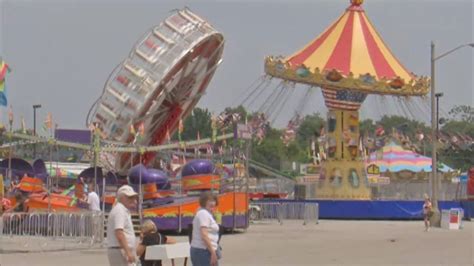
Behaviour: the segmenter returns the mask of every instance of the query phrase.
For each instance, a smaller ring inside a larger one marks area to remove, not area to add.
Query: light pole
[[[436,129],[436,133],[439,139],[439,126],[441,122],[440,123],[439,112],[439,98],[443,97],[444,95],[444,93],[437,93],[435,94],[436,102],[436,122],[437,120]]]
[[[33,135],[36,136],[36,109],[38,109],[42,107],[40,104],[37,104],[33,105]],[[33,154],[33,159],[36,159],[36,142],[33,146],[34,149]]]
[[[431,197],[432,201],[434,214],[431,219],[431,225],[439,227],[440,225],[441,218],[438,205],[438,189],[437,166],[437,146],[438,136],[437,132],[438,124],[438,118],[436,112],[437,108],[436,99],[435,74],[435,62],[440,59],[464,47],[469,47],[474,48],[474,43],[463,44],[456,47],[440,55],[436,56],[435,53],[435,44],[432,40],[431,45],[431,113],[432,147],[432,166],[431,164],[432,172],[431,179],[432,193]]]

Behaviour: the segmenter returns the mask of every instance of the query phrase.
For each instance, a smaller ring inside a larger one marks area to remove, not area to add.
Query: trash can
[[[441,228],[452,230],[458,230],[462,228],[462,221],[464,214],[464,210],[461,208],[452,208],[448,210],[442,210],[441,215]]]

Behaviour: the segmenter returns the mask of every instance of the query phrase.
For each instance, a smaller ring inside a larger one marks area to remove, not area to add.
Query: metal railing
[[[104,239],[103,235],[103,216],[101,212],[55,213],[49,213],[35,212],[33,213],[4,213],[0,218],[0,237],[3,242],[15,243],[26,246],[30,242],[39,242],[40,245],[45,246],[49,243],[59,247],[66,242],[75,244],[70,247],[83,247],[82,245],[91,246],[95,244],[102,243]]]
[[[270,202],[259,201],[255,202],[251,202],[249,210],[250,219],[254,221],[263,220],[277,220],[281,224],[283,224],[283,220],[303,220],[304,225],[313,223],[318,225],[319,221],[319,204],[314,202]]]

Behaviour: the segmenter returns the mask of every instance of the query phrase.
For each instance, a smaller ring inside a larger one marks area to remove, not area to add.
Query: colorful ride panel
[[[194,215],[199,208],[198,197],[188,198],[181,201],[171,204],[143,210],[144,214],[144,219],[152,219],[160,230],[176,230],[187,229],[192,222]],[[215,215],[217,220],[225,229],[240,228],[248,228],[248,208],[249,204],[247,194],[243,192],[228,192],[218,195],[218,206]]]

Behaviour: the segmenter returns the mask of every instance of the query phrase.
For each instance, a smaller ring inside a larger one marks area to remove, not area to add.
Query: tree
[[[300,126],[297,131],[296,140],[301,147],[308,147],[310,144],[312,139],[319,137],[321,129],[325,124],[325,120],[321,117],[319,113],[313,113],[315,114],[305,116]]]
[[[184,129],[181,136],[183,141],[193,140],[197,140],[198,131],[201,138],[211,137],[212,132],[211,123],[211,114],[208,109],[204,109],[197,107],[193,109],[192,115],[187,116],[183,122]],[[173,136],[174,141],[178,139],[178,133],[177,130]]]
[[[474,107],[465,105],[457,105],[459,106],[454,106],[448,113],[453,119],[458,121],[470,123],[474,123]]]
[[[359,129],[361,134],[364,134],[374,132],[376,128],[375,123],[372,119],[366,119],[361,121],[360,120]]]
[[[469,122],[457,121],[451,120],[442,126],[442,131],[450,134],[454,134],[469,135],[469,136],[474,138],[474,122],[470,123]]]
[[[390,134],[394,130],[398,131],[404,134],[413,140],[417,132],[421,131],[426,134],[429,130],[426,125],[422,122],[414,120],[411,120],[405,117],[393,115],[394,116],[389,116],[385,115],[378,121],[375,123],[382,126],[387,134]]]
[[[264,140],[259,144],[254,142],[252,152],[252,159],[256,161],[264,164],[276,169],[280,169],[281,162],[285,155],[285,147],[283,143],[280,138],[281,134],[280,131],[272,128],[268,128],[266,136]]]
[[[225,112],[230,114],[233,113],[238,113],[240,116],[240,122],[245,122],[245,118],[247,118],[249,119],[251,115],[242,105],[238,105],[240,106],[233,108],[229,107],[225,108]]]

